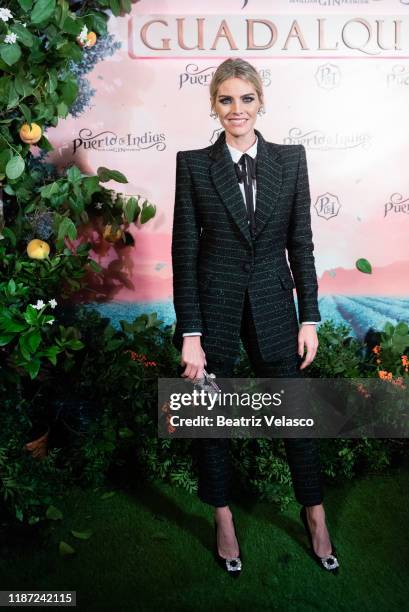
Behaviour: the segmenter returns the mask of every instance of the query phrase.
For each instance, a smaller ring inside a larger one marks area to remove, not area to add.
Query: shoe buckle
[[[226,566],[228,571],[240,571],[242,567],[242,565],[241,561],[239,557],[237,557],[230,559],[226,559]]]
[[[325,569],[329,570],[333,570],[340,566],[337,559],[334,555],[330,555],[328,556],[320,559]]]

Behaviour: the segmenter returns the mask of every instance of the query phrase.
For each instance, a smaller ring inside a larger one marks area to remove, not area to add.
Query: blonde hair
[[[217,93],[219,88],[223,81],[234,77],[249,81],[254,87],[259,98],[261,104],[264,104],[262,81],[256,69],[248,62],[241,58],[228,58],[218,66],[214,74],[210,83],[211,110],[214,111]]]

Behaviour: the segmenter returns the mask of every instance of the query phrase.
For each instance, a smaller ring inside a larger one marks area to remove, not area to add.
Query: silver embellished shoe
[[[312,537],[310,529],[308,523],[306,513],[306,508],[307,507],[303,506],[300,511],[300,517],[304,525],[309,541],[310,547],[310,551],[313,557],[318,564],[326,570],[331,572],[332,574],[337,575],[339,571],[339,564],[338,560],[336,556],[336,551],[335,547],[331,542],[331,552],[329,556],[321,557],[315,553],[313,546]]]
[[[240,556],[231,558],[225,558],[220,555],[218,551],[217,538],[217,528],[218,528],[216,520],[214,520],[215,540],[215,547],[214,552],[215,558],[221,568],[225,570],[229,575],[233,577],[237,577],[241,574],[242,566],[242,555],[239,553]],[[234,520],[232,518],[235,531],[236,531]]]

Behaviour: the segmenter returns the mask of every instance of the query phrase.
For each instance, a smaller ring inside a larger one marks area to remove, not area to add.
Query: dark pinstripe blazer
[[[202,348],[208,359],[224,360],[238,356],[242,307],[247,287],[260,349],[263,359],[270,360],[297,353],[298,323],[293,294],[294,286],[297,292],[300,321],[321,320],[317,299],[318,287],[314,260],[310,213],[310,194],[305,149],[303,145],[283,145],[267,142],[256,129],[258,138],[257,161],[256,222],[257,228],[254,246],[251,241],[245,206],[223,131],[213,145],[200,149],[177,152],[175,200],[172,241],[173,287],[176,322],[173,345],[181,352],[184,332],[202,331]],[[287,265],[286,248],[291,269]]]

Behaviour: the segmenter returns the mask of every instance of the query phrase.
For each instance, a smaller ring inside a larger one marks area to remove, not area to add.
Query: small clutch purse
[[[204,374],[202,378],[192,381],[194,386],[200,390],[204,390],[207,393],[211,394],[220,393],[221,391],[215,381],[216,375],[212,373],[208,373],[204,369]]]

